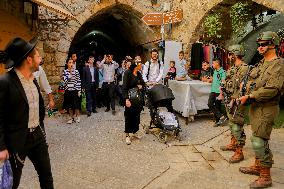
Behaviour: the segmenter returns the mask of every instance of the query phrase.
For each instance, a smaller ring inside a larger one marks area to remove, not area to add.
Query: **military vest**
[[[277,100],[280,96],[280,95],[284,93],[284,81],[283,83],[284,77],[284,59],[280,58],[277,58],[271,61],[266,61],[262,60],[254,67],[250,73],[249,77],[250,81],[249,81],[247,89],[249,90],[248,93],[249,94],[254,91],[259,91],[256,93],[262,93],[267,89],[275,88],[279,90],[279,94],[277,94],[276,97],[274,92],[271,92],[271,100],[273,99]],[[270,94],[266,92],[266,96]],[[277,72],[276,74],[274,73]]]
[[[227,75],[228,73],[226,80],[226,91],[232,95],[233,95],[236,97],[238,97],[240,89],[240,85],[245,74],[246,74],[248,67],[248,65],[247,64],[243,62],[240,66],[233,66],[228,70]]]

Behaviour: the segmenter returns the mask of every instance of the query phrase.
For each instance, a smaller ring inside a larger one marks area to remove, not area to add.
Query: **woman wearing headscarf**
[[[136,133],[139,129],[140,119],[140,114],[143,108],[143,95],[142,95],[144,87],[145,87],[145,83],[140,72],[142,68],[142,63],[140,62],[135,62],[137,63],[132,62],[128,70],[124,72],[123,83],[123,96],[125,100],[125,110],[124,114],[125,118],[125,126],[126,140],[126,144],[131,144],[131,139],[130,134],[133,134],[133,138],[134,137],[138,138]]]

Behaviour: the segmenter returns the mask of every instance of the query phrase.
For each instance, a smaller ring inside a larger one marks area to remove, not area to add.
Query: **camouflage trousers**
[[[233,117],[233,115],[229,113],[227,109],[227,115],[229,119],[229,127],[232,135],[236,138],[237,142],[238,145],[242,147],[245,145],[246,137],[244,130],[244,116],[245,108],[244,106],[240,106],[235,115],[235,117]]]
[[[249,114],[252,132],[253,133],[251,138],[252,146],[254,150],[256,158],[260,160],[260,164],[264,167],[272,167],[273,161],[273,156],[269,147],[269,141],[272,130],[274,123],[275,118],[278,116],[279,110],[279,105],[263,105],[259,103],[257,104],[252,103],[250,107],[250,111]]]

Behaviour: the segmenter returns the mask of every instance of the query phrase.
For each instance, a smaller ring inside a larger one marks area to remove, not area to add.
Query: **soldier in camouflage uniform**
[[[236,99],[239,98],[240,90],[240,85],[244,76],[247,72],[249,66],[243,61],[244,53],[244,48],[240,45],[233,45],[228,48],[229,51],[228,58],[233,64],[227,72],[227,76],[225,82],[225,87],[224,91],[227,96],[227,100],[224,102],[227,103],[226,107],[227,115],[229,119],[229,125],[231,132],[231,143],[225,146],[221,146],[220,149],[224,151],[235,151],[233,156],[229,160],[230,163],[237,163],[243,160],[244,158],[243,154],[242,149],[245,144],[246,136],[244,132],[244,116],[245,106],[239,105],[238,107]]]
[[[239,98],[242,104],[246,103],[249,99],[250,103],[251,101],[249,115],[252,132],[251,142],[255,153],[255,164],[249,167],[240,167],[240,172],[247,174],[259,175],[258,179],[250,184],[250,188],[263,188],[270,187],[272,183],[270,172],[273,162],[273,156],[269,147],[269,141],[273,125],[274,125],[274,119],[278,116],[279,110],[279,101],[280,97],[283,92],[284,72],[284,60],[278,57],[276,53],[276,48],[279,44],[279,36],[274,32],[262,32],[257,40],[259,53],[263,55],[264,59],[257,64],[252,70],[249,76],[250,82],[250,90],[248,94]]]

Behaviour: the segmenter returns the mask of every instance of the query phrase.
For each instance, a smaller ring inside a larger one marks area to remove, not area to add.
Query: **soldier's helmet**
[[[243,46],[238,44],[233,45],[229,46],[228,50],[231,54],[232,53],[237,56],[245,56],[245,51]]]
[[[257,43],[259,41],[271,41],[271,43],[278,46],[280,43],[280,38],[277,34],[276,32],[268,31],[260,33],[257,39]]]

